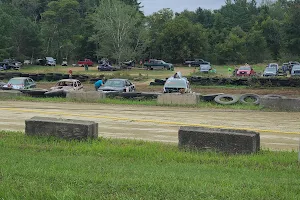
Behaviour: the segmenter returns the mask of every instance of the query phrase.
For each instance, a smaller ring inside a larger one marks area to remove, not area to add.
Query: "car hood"
[[[114,87],[105,86],[101,87],[97,90],[102,91],[123,91],[124,89],[124,87]]]
[[[249,72],[250,74],[250,70],[238,70],[237,73],[245,73]]]
[[[67,90],[65,91],[76,90],[71,86],[54,86],[56,87],[51,87],[50,89],[51,91],[56,90]]]
[[[20,89],[24,89],[24,86],[22,85],[13,85],[9,84],[11,85],[6,84],[1,87],[7,88],[18,89],[16,90]]]

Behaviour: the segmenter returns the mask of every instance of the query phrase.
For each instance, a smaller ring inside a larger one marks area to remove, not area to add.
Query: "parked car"
[[[189,61],[185,61],[184,65],[185,63],[185,65],[196,66],[200,66],[202,64],[210,64],[210,62],[208,62],[202,59],[196,59]]]
[[[60,65],[64,66],[68,66],[68,63],[66,58],[63,58],[62,64]]]
[[[16,78],[12,78],[8,81],[9,82],[2,87],[5,89],[15,89],[17,90],[22,89],[26,89],[35,88],[36,87],[36,83],[30,78],[26,77],[14,77]]]
[[[30,60],[24,60],[23,64],[25,65],[29,65],[32,64]]]
[[[81,61],[76,62],[78,63],[76,64],[80,67],[83,67],[84,65],[93,66],[94,63],[92,63],[94,62],[89,59],[85,59]]]
[[[55,59],[52,57],[45,57],[44,61],[45,59],[45,65],[50,66],[56,66],[56,59]]]
[[[58,81],[55,86],[50,88],[51,91],[56,90],[72,91],[73,90],[82,90],[83,88],[83,86],[79,80],[75,79],[63,79],[59,81]]]
[[[200,65],[200,72],[207,73],[213,68],[211,67],[210,63],[204,63]]]
[[[160,69],[171,70],[172,70],[173,72],[174,68],[173,64],[164,62],[163,60],[150,59],[148,62],[144,63],[144,65],[147,69],[148,70]]]
[[[280,70],[279,69],[279,65],[276,63],[269,63],[267,67],[266,65],[266,68],[276,68],[276,71]]]
[[[8,70],[12,69],[15,70],[19,70],[20,68],[20,67],[15,65],[11,63],[5,62],[0,62],[0,70]]]
[[[174,75],[167,79],[164,85],[163,92],[166,93],[189,93],[191,92],[190,85],[190,84],[187,78],[186,77],[182,77],[181,72],[176,72]]]
[[[278,75],[278,71],[277,71],[276,67],[266,67],[263,74],[264,77],[277,76]]]
[[[97,69],[98,67],[98,71],[115,71],[118,69],[108,64],[100,64],[102,65],[98,65]]]
[[[300,76],[300,65],[293,65],[291,72],[291,76]]]
[[[241,66],[237,71],[236,75],[239,76],[252,76],[256,75],[256,73],[251,66]]]
[[[288,64],[288,69],[290,73],[291,74],[293,66],[296,65],[300,65],[300,63],[295,61],[289,61]]]
[[[130,68],[135,67],[135,62],[132,60],[124,62],[123,62],[120,68],[123,69],[132,69]]]
[[[106,81],[104,85],[101,86],[98,90],[98,91],[105,92],[134,92],[135,90],[135,85],[132,83],[127,79],[110,79]]]

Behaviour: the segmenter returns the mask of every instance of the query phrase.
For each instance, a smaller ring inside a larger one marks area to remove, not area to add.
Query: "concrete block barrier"
[[[21,92],[16,90],[0,90],[0,97],[12,97],[23,96],[25,95]]]
[[[49,118],[41,117],[34,117],[25,121],[25,134],[27,135],[34,136],[55,137],[70,140],[81,140],[90,138],[93,139],[98,138],[98,123],[91,121],[65,119]]]
[[[295,98],[277,97],[262,96],[260,101],[260,105],[264,107],[262,108],[266,108],[274,110],[283,111],[289,111],[300,112],[300,98]]]
[[[69,91],[71,92],[67,92],[66,98],[76,100],[80,100],[93,101],[102,99],[106,98],[106,97],[105,93],[100,92],[96,91],[86,91],[88,92],[82,91]]]
[[[238,153],[242,154],[247,153],[254,153],[260,151],[260,137],[259,133],[241,130],[221,129],[214,129],[198,127],[184,127],[180,127],[178,134],[179,144],[179,148],[187,148],[203,150],[213,150],[230,153]]]
[[[188,94],[172,93],[164,93],[166,94],[162,94],[158,95],[157,102],[159,104],[165,104],[182,105],[194,105],[198,104],[200,99],[200,95],[198,94],[192,94],[186,93]]]

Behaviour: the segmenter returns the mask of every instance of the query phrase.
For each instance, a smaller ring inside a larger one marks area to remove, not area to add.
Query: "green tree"
[[[65,57],[68,58],[73,58],[75,53],[76,48],[78,48],[78,44],[82,38],[81,32],[81,19],[79,13],[78,14],[79,5],[78,1],[74,0],[60,0],[56,1],[52,1],[48,4],[48,8],[42,15],[42,33],[44,41],[44,55],[55,56],[59,60]]]
[[[138,30],[138,25],[140,22],[141,15],[136,8],[136,7],[128,5],[120,1],[116,0],[102,0],[101,5],[97,8],[95,13],[92,18],[93,18],[95,33],[91,39],[97,43],[98,47],[97,55],[103,57],[111,58],[115,59],[117,63],[129,58],[133,58],[135,55],[134,51],[136,47],[132,45],[137,43],[138,37],[134,37],[134,32]]]
[[[208,44],[207,39],[207,34],[205,29],[199,24],[194,24],[184,17],[180,16],[167,23],[165,27],[162,32],[161,36],[159,39],[162,45],[164,58],[176,62],[181,62],[186,59],[191,58],[199,58],[197,57],[203,58],[206,56],[206,52]]]

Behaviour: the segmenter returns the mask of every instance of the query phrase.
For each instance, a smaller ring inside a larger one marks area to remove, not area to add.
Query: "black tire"
[[[237,103],[239,101],[239,97],[234,95],[224,94],[223,95],[219,95],[215,97],[214,101],[217,103],[224,105],[229,105]],[[220,100],[223,98],[228,98],[233,100],[228,101],[224,101]]]
[[[201,96],[201,99],[204,101],[213,101],[215,98],[216,97],[220,95],[223,95],[225,93],[218,93],[216,94],[209,94]]]
[[[246,104],[253,104],[258,105],[260,102],[260,96],[256,94],[243,94],[240,98],[240,102]],[[253,102],[248,102],[244,100],[247,98],[253,98],[256,100]]]

